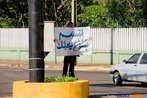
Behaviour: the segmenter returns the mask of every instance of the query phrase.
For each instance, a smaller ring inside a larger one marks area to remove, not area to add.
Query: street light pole
[[[29,12],[28,10],[29,20],[29,82],[43,82],[44,80],[44,52],[43,31],[44,26],[43,25],[44,20],[43,15],[44,17],[43,12],[43,6],[44,2],[43,1],[45,0],[28,0],[28,8]]]
[[[72,13],[71,17],[72,17],[71,21],[74,23],[74,27],[78,26],[77,25],[77,0],[72,0]]]

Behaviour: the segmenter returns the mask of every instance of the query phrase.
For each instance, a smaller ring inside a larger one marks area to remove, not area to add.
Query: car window
[[[137,62],[141,54],[142,53],[139,53],[135,54],[125,63],[130,64],[137,64]]]
[[[142,58],[140,62],[140,64],[147,64],[147,53],[145,53]]]

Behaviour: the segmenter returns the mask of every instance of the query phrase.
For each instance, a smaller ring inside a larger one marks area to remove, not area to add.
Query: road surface
[[[90,86],[90,96],[107,96],[115,94],[126,94],[141,93],[146,94],[147,92],[147,87],[143,87],[139,84],[141,83],[130,82],[132,83],[126,82],[121,86],[117,86],[119,87],[114,86],[110,77],[108,73],[108,71],[99,71],[81,70],[76,70],[75,73],[77,78],[80,79],[84,79],[89,80]],[[29,78],[29,74],[28,69],[24,67],[20,67],[4,66],[0,66],[0,98],[6,97],[8,96],[12,96],[12,87],[13,81],[24,80],[28,80]],[[55,77],[61,76],[62,72],[62,69],[60,68],[46,68],[45,74],[48,75],[57,76]],[[97,97],[92,97],[95,98],[99,98]]]

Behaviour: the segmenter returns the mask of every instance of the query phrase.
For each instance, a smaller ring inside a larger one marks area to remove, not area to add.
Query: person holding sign
[[[63,71],[62,76],[67,76],[68,70],[68,66],[69,68],[69,76],[71,77],[75,77],[74,71],[74,67],[76,64],[76,56],[69,55],[71,56],[64,56],[64,60]],[[70,21],[67,25],[67,27],[74,27],[74,24],[71,22]]]

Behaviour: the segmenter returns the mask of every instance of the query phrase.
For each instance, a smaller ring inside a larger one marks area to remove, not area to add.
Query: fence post
[[[113,36],[114,28],[111,28],[111,40],[110,45],[111,43],[110,55],[110,64],[113,65]]]

